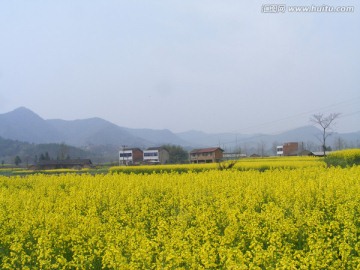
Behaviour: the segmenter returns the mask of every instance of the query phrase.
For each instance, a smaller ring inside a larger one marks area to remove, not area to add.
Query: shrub
[[[324,159],[328,167],[331,166],[337,166],[344,167],[356,165],[360,165],[360,149],[345,149],[347,150],[342,150],[333,152],[328,155]]]

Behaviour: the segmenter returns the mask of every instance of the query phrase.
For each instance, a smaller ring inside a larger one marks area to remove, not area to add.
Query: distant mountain
[[[275,143],[280,145],[287,142],[302,142],[305,147],[313,148],[311,150],[317,149],[320,144],[318,137],[321,136],[321,130],[313,126],[304,126],[275,135],[263,134],[256,134],[248,135],[233,133],[224,133],[210,134],[199,131],[192,131],[177,133],[179,137],[185,140],[204,147],[215,146],[220,146],[226,151],[233,151],[240,148],[249,154],[254,153],[261,143],[267,149],[270,154]],[[337,141],[340,137],[343,142],[343,146],[350,147],[360,147],[360,132],[354,132],[345,134],[335,133],[328,137],[327,144],[331,146],[335,149],[336,139]]]
[[[11,112],[0,115],[0,136],[7,139],[17,140],[32,143],[58,143],[63,142],[73,146],[90,148],[101,145],[106,147],[113,146],[115,153],[121,146],[145,148],[152,146],[159,146],[165,144],[174,144],[184,146],[191,146],[192,144],[183,140],[169,130],[131,129],[118,126],[110,122],[100,118],[94,118],[79,120],[68,121],[57,119],[45,120],[27,108],[21,107]]]
[[[302,142],[308,147],[315,147],[320,144],[318,138],[322,131],[313,126],[305,126],[275,135],[259,134],[221,133],[210,134],[199,131],[191,131],[178,133],[174,133],[169,130],[137,129],[132,129],[118,126],[110,122],[100,118],[92,118],[80,120],[67,121],[58,119],[45,120],[30,110],[22,107],[10,112],[0,115],[0,137],[7,139],[22,141],[32,143],[64,143],[85,149],[91,152],[95,152],[111,160],[117,160],[117,152],[124,144],[127,147],[138,147],[143,149],[153,146],[160,146],[166,144],[180,145],[188,150],[195,148],[219,146],[228,151],[237,151],[239,148],[246,149],[246,152],[254,151],[261,145],[268,149],[273,149],[275,145],[293,141],[298,142]],[[360,143],[360,132],[356,132],[343,134],[334,133],[328,140],[328,145],[338,144],[354,147],[359,147]]]
[[[0,114],[0,136],[4,138],[35,143],[42,143],[59,142],[63,139],[63,135],[57,130],[51,126],[43,119],[39,116],[30,110],[24,107],[21,107],[15,110],[4,114]]]
[[[308,126],[301,127],[275,135],[271,135],[267,137],[267,141],[277,141],[281,143],[288,142],[302,142],[313,141],[317,141],[318,136],[321,135],[321,130],[313,126],[310,125]]]
[[[268,141],[288,142],[292,141],[295,142],[303,142],[305,146],[308,144],[314,144],[320,146],[321,142],[322,134],[322,130],[313,126],[306,126],[298,128],[276,135],[270,136]],[[328,131],[330,135],[328,136],[327,141],[327,145],[333,147],[331,148],[336,149],[337,140],[341,139],[344,145],[342,147],[360,147],[360,132],[345,133],[341,133],[333,132]]]
[[[53,128],[57,130],[59,134],[63,134],[65,142],[71,145],[79,146],[98,145],[110,145],[119,146],[123,145],[132,146],[144,146],[151,145],[151,142],[133,135],[125,129],[100,118],[91,118],[89,119],[68,121],[56,119],[57,120],[46,120]]]
[[[184,140],[179,136],[166,129],[161,130],[145,129],[131,129],[127,128],[126,131],[135,136],[151,142],[155,145],[152,146],[155,146],[169,143],[171,144],[185,146],[183,147],[194,145],[194,142],[190,143],[189,141],[185,140]],[[166,142],[168,143],[163,143]]]

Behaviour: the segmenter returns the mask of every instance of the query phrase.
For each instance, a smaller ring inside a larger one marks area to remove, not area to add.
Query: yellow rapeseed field
[[[200,172],[137,174],[114,173],[105,175],[75,174],[49,175],[38,174],[20,177],[0,177],[0,269],[357,269],[360,264],[360,166],[341,168],[318,166],[306,166],[298,168],[273,168],[262,172],[254,170],[211,170]]]
[[[355,165],[360,165],[360,149],[344,149],[346,150],[335,151],[330,153],[325,157],[324,161],[326,162],[327,166],[336,166],[347,167]]]
[[[334,157],[342,157],[348,159],[355,159],[360,157],[360,149],[356,148],[354,149],[348,149],[336,151],[330,153],[329,156]]]

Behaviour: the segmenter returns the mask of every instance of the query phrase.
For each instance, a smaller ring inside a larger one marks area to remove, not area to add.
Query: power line
[[[250,129],[257,128],[261,127],[280,122],[286,120],[309,114],[320,111],[327,110],[332,109],[330,108],[338,107],[341,105],[351,105],[356,103],[360,101],[360,96],[350,99],[349,99],[339,102],[329,105],[324,106],[319,108],[306,111],[293,115],[266,122],[259,124],[249,126],[244,128],[231,131],[232,132],[243,132]]]
[[[360,113],[360,111],[358,111],[354,112],[345,114],[341,114],[339,117],[339,118],[343,118],[354,115]]]

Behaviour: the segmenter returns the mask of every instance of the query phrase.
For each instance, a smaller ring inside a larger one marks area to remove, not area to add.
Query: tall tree
[[[61,143],[59,146],[59,150],[58,159],[62,160],[66,159],[66,158],[68,154],[68,147],[65,143]]]
[[[326,116],[322,114],[314,114],[310,119],[310,121],[317,125],[321,127],[322,131],[321,138],[318,140],[320,140],[322,144],[322,148],[324,156],[326,155],[326,150],[327,148],[326,143],[326,139],[332,134],[331,129],[332,131],[332,126],[336,123],[334,122],[340,115],[340,113],[332,113]]]
[[[20,157],[18,156],[16,156],[14,160],[15,165],[17,166],[22,162]]]
[[[340,150],[346,148],[346,143],[344,139],[343,140],[340,136],[336,138],[334,144],[335,151],[336,150]]]
[[[265,152],[266,144],[262,139],[259,143],[258,141],[257,147],[257,151],[258,155],[261,155],[259,156],[263,157],[265,156]]]

